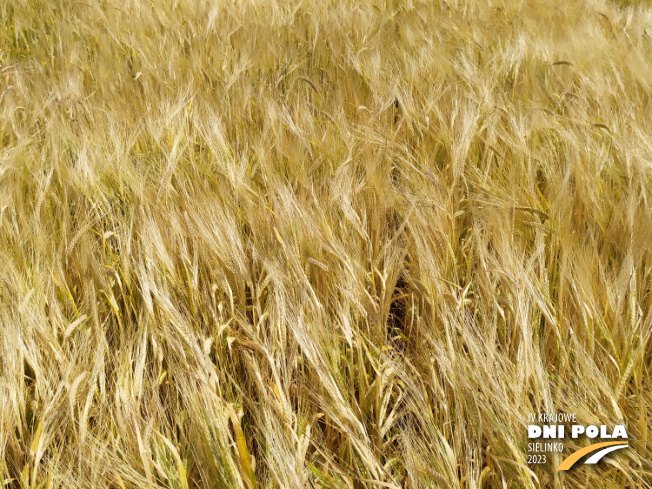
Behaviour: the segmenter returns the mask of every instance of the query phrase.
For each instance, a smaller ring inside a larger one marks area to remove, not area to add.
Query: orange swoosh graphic
[[[616,445],[624,445],[623,441],[617,441],[613,442],[604,442],[590,445],[579,450],[575,452],[565,459],[557,468],[558,471],[563,471],[568,470],[581,458],[585,455],[605,447]]]

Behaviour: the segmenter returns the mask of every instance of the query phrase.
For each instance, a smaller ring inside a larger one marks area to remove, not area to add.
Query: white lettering
[[[528,425],[528,438],[537,438],[541,436],[542,430],[540,426],[534,425]]]
[[[607,431],[607,426],[605,425],[601,425],[600,428],[600,437],[603,438],[612,438],[612,437]]]
[[[613,437],[616,438],[628,438],[628,436],[624,425],[616,425],[614,429]]]
[[[579,435],[583,433],[584,433],[585,429],[582,425],[573,425],[571,431],[572,429],[572,437],[573,439],[578,438]]]
[[[544,426],[543,427],[543,438],[555,438],[556,436],[556,426],[554,425],[546,425]]]

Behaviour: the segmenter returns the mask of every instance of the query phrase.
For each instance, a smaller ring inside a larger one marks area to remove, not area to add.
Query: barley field
[[[652,8],[647,3],[605,0],[404,0],[5,0],[0,3],[0,489],[401,488],[414,489],[651,488],[652,481]],[[528,462],[527,417],[534,413],[575,413],[581,424],[626,425],[630,447],[595,464],[556,471],[564,456],[591,441],[567,439],[565,453],[549,453],[545,464]]]

